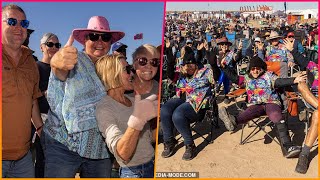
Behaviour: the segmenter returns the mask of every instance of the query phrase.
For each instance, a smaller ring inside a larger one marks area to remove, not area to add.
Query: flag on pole
[[[143,38],[143,33],[139,33],[134,36],[134,40],[144,39]]]

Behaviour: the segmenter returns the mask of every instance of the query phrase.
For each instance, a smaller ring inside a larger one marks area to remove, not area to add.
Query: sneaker
[[[292,158],[296,157],[300,154],[301,150],[301,146],[292,145],[288,144],[289,145],[284,144],[282,148],[283,154],[286,158]]]
[[[184,154],[183,155],[182,159],[188,161],[193,159],[195,155],[195,152],[196,148],[195,144],[190,144],[192,145],[186,145],[186,150]]]
[[[225,126],[228,131],[234,131],[236,127],[236,124],[235,117],[231,115],[227,112],[225,107],[221,107],[220,109],[219,107],[219,118],[223,121]]]
[[[302,174],[306,174],[307,171],[309,166],[309,156],[304,154],[300,154],[297,165],[296,166],[295,171]]]
[[[178,142],[175,138],[174,140],[168,142],[164,142],[164,150],[161,155],[163,158],[167,158],[171,156],[174,152],[174,149],[176,145]]]

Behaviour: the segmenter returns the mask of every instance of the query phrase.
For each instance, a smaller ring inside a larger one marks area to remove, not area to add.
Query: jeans
[[[71,151],[64,145],[54,139],[44,132],[42,132],[41,141],[44,153],[45,161],[45,171],[44,176],[52,178],[56,177],[63,178],[74,178],[77,172],[80,172],[80,177],[85,178],[99,178],[97,177],[105,178],[109,178],[111,175],[111,171],[112,165],[110,159],[90,159],[82,157],[75,152]]]
[[[229,79],[225,73],[221,70],[221,74],[218,81],[218,86],[219,88],[223,82],[224,88],[224,93],[226,96],[229,92],[229,86],[230,82],[229,84]],[[217,89],[219,90],[221,88]]]
[[[243,124],[255,118],[257,118],[263,115],[268,115],[269,119],[274,123],[277,123],[281,121],[279,120],[282,120],[281,108],[279,105],[272,103],[267,103],[269,104],[254,105],[250,106],[244,111],[240,113],[237,117],[237,123],[239,124]]]
[[[153,178],[154,176],[154,164],[153,160],[150,161],[144,164],[136,166],[130,167],[120,167],[119,171],[121,179],[122,178]]]
[[[171,99],[164,104],[161,108],[160,113],[161,121],[161,125],[163,132],[163,137],[165,142],[171,141],[174,137],[173,130],[175,126],[184,139],[184,144],[187,145],[193,144],[192,134],[191,132],[190,123],[191,123],[197,120],[197,114],[194,110],[190,104],[180,99],[174,98],[175,99]]]
[[[32,160],[32,155],[30,151],[25,155],[25,156],[18,160],[3,160],[2,163],[2,177],[5,178],[34,178],[35,176],[35,171],[34,166]]]

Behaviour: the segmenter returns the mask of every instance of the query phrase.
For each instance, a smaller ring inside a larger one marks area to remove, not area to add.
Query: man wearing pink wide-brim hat
[[[89,21],[87,28],[82,28],[74,29],[66,45],[57,52],[53,57],[51,61],[52,73],[49,80],[48,91],[48,102],[51,108],[44,128],[45,144],[49,144],[44,149],[46,168],[45,177],[58,177],[62,178],[71,177],[75,177],[77,170],[80,170],[80,176],[86,178],[111,177],[111,164],[110,155],[98,128],[95,111],[96,111],[96,104],[106,95],[106,91],[97,74],[95,68],[95,62],[101,57],[107,54],[111,48],[111,44],[118,41],[124,37],[125,32],[110,30],[109,22],[105,17],[99,16],[92,16]],[[73,45],[74,39],[84,46],[84,51],[78,51]]]

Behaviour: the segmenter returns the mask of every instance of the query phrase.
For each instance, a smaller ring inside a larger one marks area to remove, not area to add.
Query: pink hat
[[[84,45],[85,41],[86,35],[91,32],[106,32],[111,33],[112,37],[111,40],[111,44],[118,41],[124,37],[125,35],[125,33],[120,31],[111,31],[110,29],[108,20],[104,17],[100,16],[94,16],[90,18],[87,28],[84,28],[74,29],[72,33],[73,33],[73,37],[80,43]]]

